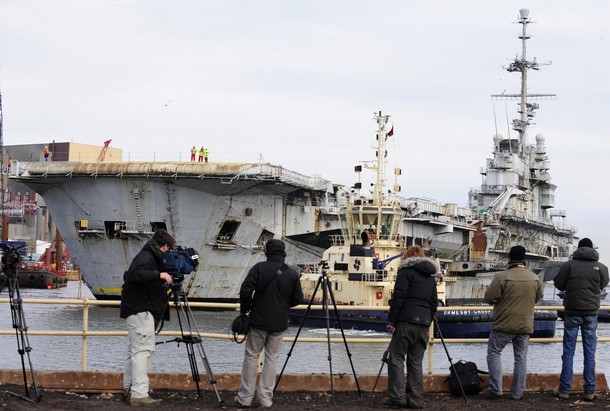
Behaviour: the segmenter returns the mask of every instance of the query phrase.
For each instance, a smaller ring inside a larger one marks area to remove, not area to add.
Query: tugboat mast
[[[370,169],[376,171],[376,181],[373,192],[373,205],[378,206],[384,205],[385,172],[387,163],[387,157],[386,142],[388,137],[389,131],[386,131],[386,126],[388,123],[390,116],[381,114],[381,110],[374,116],[378,126],[377,135],[377,139],[376,160],[374,166],[365,166]]]

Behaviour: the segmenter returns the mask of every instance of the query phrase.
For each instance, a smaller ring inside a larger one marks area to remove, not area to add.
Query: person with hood
[[[157,229],[153,236],[133,259],[128,270],[124,274],[124,283],[122,287],[120,311],[120,317],[125,319],[129,340],[128,353],[125,365],[123,380],[125,392],[124,398],[128,401],[130,405],[141,406],[155,405],[160,401],[149,398],[149,380],[147,375],[155,349],[155,324],[170,313],[166,310],[167,302],[167,285],[173,282],[171,275],[162,271],[163,263],[163,254],[173,248],[175,244],[174,238],[164,229]]]
[[[526,250],[523,246],[517,245],[510,249],[507,270],[497,273],[485,293],[484,297],[487,303],[494,305],[492,330],[489,336],[487,351],[487,359],[489,374],[489,389],[482,394],[491,399],[499,399],[502,395],[502,371],[501,354],[506,345],[510,342],[513,346],[514,358],[513,375],[511,389],[511,397],[516,400],[521,400],[526,385],[527,363],[527,355],[529,339],[534,330],[534,304],[543,297],[542,282],[538,276],[526,268],[525,262]]]
[[[401,258],[392,297],[389,303],[390,307],[388,318],[388,330],[392,333],[392,337],[389,348],[388,369],[388,397],[383,401],[386,406],[405,408],[425,408],[424,396],[422,363],[424,354],[428,344],[429,328],[437,311],[438,301],[435,275],[439,269],[436,261],[426,256],[424,251],[419,245],[409,246]],[[407,364],[407,384],[405,393],[405,356]]]
[[[261,407],[270,408],[273,403],[273,393],[276,376],[276,364],[282,349],[283,335],[288,326],[288,318],[289,308],[303,303],[303,295],[300,283],[300,274],[285,263],[285,244],[279,240],[272,239],[267,242],[265,248],[266,261],[255,264],[250,270],[243,282],[240,289],[240,313],[249,313],[251,327],[247,336],[239,390],[234,400],[240,408],[252,408],[255,394]],[[258,359],[264,347],[265,352],[258,390],[256,388]]]
[[[600,306],[600,295],[609,283],[608,267],[599,261],[599,254],[593,247],[592,241],[588,238],[582,238],[578,244],[578,248],[573,254],[570,260],[561,266],[554,280],[554,284],[557,289],[566,292],[563,299],[564,313],[564,324],[562,366],[559,385],[553,392],[559,399],[569,399],[573,377],[573,360],[579,327],[581,331],[584,367],[583,373],[584,385],[584,399],[588,401],[594,400],[596,387],[595,372],[596,336],[598,310]]]

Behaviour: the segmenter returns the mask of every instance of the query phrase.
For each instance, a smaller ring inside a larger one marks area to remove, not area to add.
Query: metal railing
[[[94,306],[119,307],[120,301],[104,301],[88,299],[51,299],[23,298],[22,304],[55,305],[68,305],[81,306],[83,311],[82,320],[82,330],[26,330],[29,336],[44,336],[61,337],[65,336],[82,337],[81,356],[81,370],[87,370],[88,338],[93,337],[105,337],[128,336],[127,331],[95,331],[89,330],[89,309]],[[194,309],[234,310],[239,311],[239,303],[211,303],[189,302],[189,306]],[[346,337],[347,343],[367,344],[390,343],[391,337]],[[435,337],[431,324],[428,355],[428,374],[432,374],[434,359],[432,347],[441,343],[441,338]],[[474,344],[487,343],[488,338],[443,338],[445,344]],[[343,343],[343,338],[337,337],[328,338],[316,337],[299,337],[298,342],[319,343]],[[359,309],[377,311],[389,311],[389,306],[357,306],[338,305],[338,311]],[[562,338],[553,337],[549,338],[530,338],[530,343],[541,344],[562,343]],[[225,333],[199,333],[202,338],[229,340],[231,338]],[[438,311],[465,311],[472,310],[474,306],[453,306],[449,307],[438,307]],[[564,306],[552,306],[536,306],[535,310],[548,311],[564,311]],[[158,336],[181,336],[180,331],[161,331]],[[0,330],[0,336],[15,335],[16,329]],[[476,306],[476,311],[493,311],[493,306]],[[597,342],[604,343],[610,342],[610,337],[603,337],[597,336]],[[0,305],[9,303],[9,298],[0,298]],[[320,305],[312,305],[311,310],[320,310],[324,308]],[[284,342],[293,342],[296,337],[284,337]],[[307,310],[307,305],[299,305],[295,309]],[[599,311],[610,310],[610,306],[602,306]]]

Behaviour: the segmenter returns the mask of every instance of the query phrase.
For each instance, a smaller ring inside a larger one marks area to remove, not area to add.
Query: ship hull
[[[181,169],[181,164],[167,164],[158,174],[144,173],[140,164],[137,171],[130,171],[131,163],[120,163],[93,173],[86,164],[53,163],[44,175],[37,164],[23,165],[27,171],[20,181],[41,194],[57,227],[83,274],[83,278],[97,299],[116,299],[120,297],[123,275],[134,257],[147,242],[156,228],[166,228],[176,239],[178,244],[198,250],[200,263],[197,271],[186,277],[185,290],[190,301],[236,302],[238,298],[239,286],[251,266],[264,259],[263,243],[272,237],[285,239],[289,265],[320,260],[324,248],[329,246],[328,236],[338,231],[336,215],[325,213],[316,203],[331,191],[326,184],[315,186],[295,183],[272,174],[277,170],[263,171],[255,165],[243,164],[232,169],[211,171],[203,166],[194,170]]]
[[[342,328],[348,330],[387,332],[387,313],[373,310],[340,310],[338,318],[331,305],[328,316],[321,310],[313,310],[308,313],[304,310],[290,310],[290,322],[295,325],[317,328]],[[441,331],[441,335],[435,329],[435,337],[452,338],[488,338],[492,329],[493,315],[490,311],[462,310],[460,311],[438,311],[436,317],[437,323]],[[557,313],[552,311],[536,311],[535,316],[533,338],[554,338],[556,329]]]

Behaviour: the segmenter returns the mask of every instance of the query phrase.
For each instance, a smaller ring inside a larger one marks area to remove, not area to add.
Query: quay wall
[[[36,371],[34,374],[38,387],[43,389],[91,393],[110,392],[123,393],[122,372],[81,371]],[[284,374],[278,386],[278,392],[310,391],[315,392],[323,392],[330,391],[330,379],[328,374]],[[190,373],[156,373],[149,373],[150,387],[155,390],[195,391],[196,387]],[[559,374],[529,374],[527,378],[527,392],[549,391],[558,386]],[[449,392],[448,375],[424,375],[425,392]],[[237,391],[239,387],[240,374],[215,374],[216,388],[222,391]],[[357,385],[353,375],[341,374],[333,376],[333,387],[336,392],[357,392]],[[0,370],[0,384],[12,384],[23,385],[23,370]],[[376,373],[372,375],[358,375],[358,384],[362,392],[371,392],[378,377]],[[597,392],[608,391],[608,385],[604,374],[598,373],[596,377]],[[376,386],[376,392],[385,392],[387,388],[387,373],[384,369]],[[581,374],[575,374],[572,388],[573,392],[582,392],[583,379]],[[202,390],[211,390],[211,385],[209,377],[202,373],[200,377],[200,386]],[[503,390],[510,390],[511,375],[503,375]],[[487,375],[481,375],[483,386],[487,386]]]

